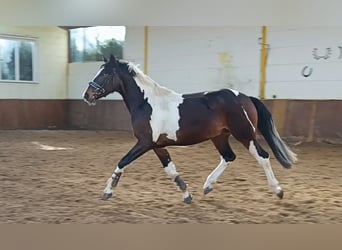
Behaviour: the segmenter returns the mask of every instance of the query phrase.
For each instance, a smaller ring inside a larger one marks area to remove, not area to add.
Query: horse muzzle
[[[94,94],[91,96],[86,92],[83,97],[83,100],[90,106],[95,106],[96,104],[96,95]]]

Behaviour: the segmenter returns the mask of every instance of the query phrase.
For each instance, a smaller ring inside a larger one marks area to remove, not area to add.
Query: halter
[[[89,87],[90,86],[95,89],[95,93],[98,94],[103,94],[105,93],[105,89],[101,86],[95,82],[93,81],[89,83]]]

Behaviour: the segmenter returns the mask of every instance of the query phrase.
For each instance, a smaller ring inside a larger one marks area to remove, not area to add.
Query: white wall
[[[67,96],[67,84],[68,50],[68,38],[66,31],[56,27],[29,27],[0,26],[0,34],[3,35],[24,36],[32,38],[37,38],[38,46],[38,69],[37,83],[30,83],[0,82],[0,98],[5,99],[65,99]]]
[[[144,67],[144,29],[145,28],[136,26],[132,27],[128,26],[127,28],[126,26],[126,32],[124,52],[124,56],[125,60],[127,60],[136,63],[134,64],[139,64],[141,69],[145,68]]]
[[[88,83],[93,80],[94,77],[98,71],[103,62],[87,62],[83,63],[69,63],[68,86],[68,99],[73,99],[75,100],[83,98],[83,94],[85,90],[88,86]],[[118,99],[122,99],[118,93],[114,93],[109,95],[105,98],[101,98],[108,100]]]
[[[259,96],[261,47],[259,39],[261,35],[261,27],[149,27],[149,75],[157,82],[180,93],[186,93],[213,90],[223,88],[234,88],[249,95]],[[268,27],[268,36],[269,52],[267,70],[266,99],[342,99],[342,27],[314,28]],[[99,64],[95,63],[87,63],[83,64],[70,64],[69,87],[68,98],[73,99],[80,99],[84,89],[97,71]],[[140,64],[140,68],[144,69],[144,27],[127,27],[124,54],[125,59]],[[332,49],[328,59],[315,59],[313,54],[316,47],[319,56],[325,55],[327,48]],[[302,76],[302,69],[307,66],[306,74],[312,69],[312,74],[308,77]],[[108,96],[108,99],[120,99],[118,94]]]
[[[82,95],[88,84],[93,78],[97,72],[97,71],[102,63],[100,62],[88,62],[84,63],[69,63],[68,85],[68,99],[82,99]]]
[[[258,39],[261,35],[261,27],[149,27],[149,75],[158,82],[180,93],[186,93],[212,90],[227,87],[231,87],[250,95],[259,96],[260,70],[260,45]],[[342,73],[341,69],[342,57],[342,27],[317,28],[269,27],[268,37],[269,49],[267,72],[266,97],[270,99],[274,98],[283,99],[342,99]],[[81,99],[83,91],[98,69],[100,63],[79,63],[68,64],[67,31],[54,27],[28,27],[0,26],[0,34],[37,38],[38,44],[38,84],[0,82],[0,99]],[[125,59],[135,62],[144,68],[144,27],[127,27],[124,54]],[[307,67],[306,74],[312,69],[312,73],[308,78],[302,75],[303,67]],[[120,99],[119,94],[109,95],[108,99]],[[327,55],[328,59],[314,57]]]
[[[261,29],[258,27],[150,27],[150,76],[158,82],[180,93],[186,93],[219,89],[222,88],[233,88],[250,95],[258,95],[259,83],[260,46],[257,38],[261,36]]]
[[[233,88],[251,95],[259,95],[259,74],[260,46],[257,39],[261,36],[261,27],[250,28],[240,27],[149,27],[149,75],[157,82],[180,93],[186,93],[213,90],[223,88]],[[97,72],[98,64],[85,63],[87,64],[70,64],[69,73],[69,90],[68,98],[73,99],[79,99],[87,84]],[[126,27],[126,36],[124,54],[125,59],[140,65],[140,69],[144,69],[144,27]],[[111,95],[106,99],[121,99],[117,94]]]
[[[342,27],[309,28],[269,27],[268,37],[269,49],[267,72],[266,97],[271,99],[275,97],[281,99],[342,99],[342,72],[341,68],[342,64]],[[306,78],[302,74],[304,67],[308,67],[304,70],[304,74],[308,74],[312,69],[312,74]],[[321,56],[327,56],[328,58],[321,58]]]

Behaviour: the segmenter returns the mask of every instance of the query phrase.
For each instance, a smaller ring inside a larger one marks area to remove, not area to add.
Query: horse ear
[[[108,61],[106,57],[104,56],[103,55],[103,59],[105,63]]]

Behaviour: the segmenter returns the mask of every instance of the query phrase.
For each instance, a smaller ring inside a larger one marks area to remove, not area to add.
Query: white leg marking
[[[226,162],[222,156],[221,155],[221,160],[219,164],[208,176],[205,183],[204,184],[203,189],[210,188],[212,187],[212,184],[216,183],[216,182],[218,179],[220,177],[227,167],[229,162]]]
[[[278,181],[274,175],[273,170],[272,170],[269,158],[262,158],[258,153],[253,141],[250,141],[249,150],[250,152],[261,166],[264,168],[264,171],[266,175],[267,179],[269,185],[275,193],[278,193],[282,191],[281,186],[280,188],[279,183]]]
[[[249,118],[249,117],[245,109],[242,107],[244,113],[246,117],[254,131],[255,133],[256,130],[253,124]]]
[[[170,161],[167,167],[164,168],[164,170],[168,176],[172,178],[173,179],[177,176],[179,175],[177,171],[176,170],[175,164],[171,161]]]
[[[112,188],[111,184],[112,182],[112,178],[111,177],[107,180],[107,184],[105,190],[104,188],[104,193],[108,194],[112,193]]]
[[[106,194],[112,193],[112,189],[113,189],[111,185],[113,179],[111,179],[117,175],[115,174],[122,173],[123,173],[124,169],[121,169],[117,167],[116,168],[114,172],[110,178],[109,177],[106,183],[106,188],[104,189],[104,193],[108,193]]]
[[[183,199],[184,199],[190,196],[190,194],[187,189],[184,193],[183,191]]]
[[[123,173],[124,169],[124,168],[121,169],[118,167],[117,166],[112,176],[113,177],[116,175],[114,174]]]
[[[175,164],[171,161],[170,161],[167,167],[164,168],[165,171],[168,176],[171,177],[172,180],[176,180],[175,179],[179,174],[176,170]],[[184,199],[190,196],[190,194],[188,190],[186,189],[187,190],[183,191],[183,199]]]

